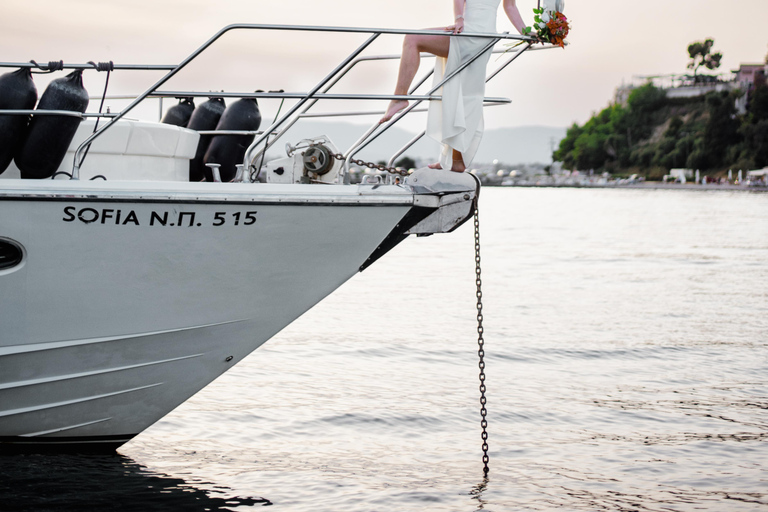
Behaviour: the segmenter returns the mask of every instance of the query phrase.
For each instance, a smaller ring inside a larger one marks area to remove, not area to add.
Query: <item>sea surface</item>
[[[450,234],[408,239],[208,387],[111,456],[8,456],[0,458],[0,510],[248,510],[266,506],[277,511],[747,511],[768,510],[768,193],[610,189],[485,188],[480,197],[484,318],[491,473],[483,479],[479,405],[473,234],[471,222]]]

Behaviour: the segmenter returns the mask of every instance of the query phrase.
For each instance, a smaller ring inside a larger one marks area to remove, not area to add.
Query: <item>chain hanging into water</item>
[[[483,463],[484,465],[483,471],[486,478],[489,472],[489,467],[487,421],[486,398],[484,350],[482,299],[481,263],[480,250],[479,217],[479,208],[476,202],[474,217],[475,262],[477,306],[477,321],[479,369],[481,415]]]

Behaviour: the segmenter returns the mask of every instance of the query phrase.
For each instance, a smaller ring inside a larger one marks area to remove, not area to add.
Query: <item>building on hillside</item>
[[[656,87],[665,90],[668,98],[687,98],[705,95],[711,92],[718,92],[734,90],[739,88],[739,84],[731,78],[727,79],[722,75],[700,75],[696,77],[692,75],[680,75],[670,74],[668,75],[634,76],[631,84],[623,84],[616,89],[614,99],[614,104],[626,105],[629,97],[634,89],[643,85],[650,83]],[[701,78],[707,76],[706,80]]]
[[[726,75],[678,75],[674,74],[646,76],[635,76],[630,84],[623,83],[616,90],[614,96],[614,104],[626,106],[630,95],[636,87],[649,83],[665,91],[668,98],[688,98],[706,95],[711,92],[721,92],[739,90],[745,92],[736,102],[736,109],[741,114],[745,113],[749,98],[751,92],[757,84],[765,83],[768,76],[768,64],[741,64],[738,70],[733,70],[730,77]]]
[[[694,82],[677,86],[673,88],[669,88],[665,90],[668,98],[686,98],[702,96],[712,92],[727,92],[733,90],[739,89],[739,85],[735,82],[731,81],[713,81],[709,82]]]
[[[736,106],[738,113],[745,113],[752,93],[756,86],[766,83],[766,78],[768,75],[768,64],[741,64],[739,69],[731,71],[734,75],[734,82],[739,84],[739,88],[746,93],[736,101]]]
[[[731,71],[734,75],[734,81],[739,83],[744,90],[751,90],[757,84],[766,80],[766,68],[768,68],[768,64],[741,64],[739,69]]]

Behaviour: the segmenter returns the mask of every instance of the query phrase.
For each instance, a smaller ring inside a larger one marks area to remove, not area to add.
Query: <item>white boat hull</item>
[[[60,445],[90,445],[95,449],[113,448],[127,441],[173,409],[263,342],[259,323],[250,321],[162,332],[110,337],[105,339],[78,340],[4,349],[2,358],[5,369],[0,387],[2,440],[17,445],[49,446]]]
[[[197,197],[126,199],[114,193],[107,200],[42,196],[0,201],[0,234],[24,247],[24,263],[0,276],[0,439],[44,443],[47,438],[58,442],[123,441],[142,431],[236,363],[352,276],[411,207],[412,198],[404,195],[391,204],[328,198],[327,193],[312,200],[290,202],[278,194],[266,202],[247,196],[220,201],[201,192]],[[253,185],[252,190],[265,190],[265,185]]]
[[[127,183],[46,182],[44,195],[41,183],[7,181],[16,185],[0,192],[0,239],[10,240],[23,248],[24,258],[18,266],[0,271],[0,440],[5,446],[42,448],[113,449],[151,425],[231,367],[341,285],[364,266],[406,236],[405,231],[436,209],[418,206],[418,196],[404,187],[231,184],[170,184],[141,190]]]

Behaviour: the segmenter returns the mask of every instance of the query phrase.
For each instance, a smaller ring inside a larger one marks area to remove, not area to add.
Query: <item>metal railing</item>
[[[50,72],[67,69],[100,70],[98,64],[94,63],[74,63],[50,62],[46,64],[41,64],[31,61],[29,62],[0,62],[0,67],[37,69],[43,71]],[[133,64],[118,64],[110,63],[111,67],[110,70],[133,70],[156,71],[168,71],[174,69],[177,65],[155,65]]]
[[[440,30],[414,30],[374,28],[249,24],[232,24],[221,29],[177,65],[121,65],[109,63],[111,70],[164,70],[168,72],[118,113],[95,114],[67,113],[60,111],[0,111],[1,114],[34,115],[73,115],[77,117],[102,117],[111,119],[84,140],[75,151],[72,174],[72,179],[77,181],[82,160],[81,156],[91,143],[148,97],[199,97],[206,96],[252,98],[294,99],[298,102],[256,137],[245,153],[244,164],[250,168],[259,156],[264,154],[300,118],[345,115],[340,113],[322,114],[309,114],[309,110],[320,100],[390,100],[403,99],[416,101],[383,126],[380,131],[372,136],[379,124],[375,125],[345,153],[345,171],[352,156],[361,150],[404,116],[424,101],[440,101],[442,96],[433,94],[445,83],[501,40],[516,40],[526,43],[504,67],[530,47],[535,41],[532,37],[511,34],[465,33],[452,35]],[[225,34],[234,30],[269,30],[368,34],[370,36],[307,93],[264,92],[248,93],[221,93],[182,91],[159,91],[158,89]],[[413,87],[408,95],[336,94],[327,92],[353,68],[363,62],[396,58],[400,56],[384,56],[360,57],[361,53],[380,36],[385,35],[405,35],[412,34],[483,38],[490,40],[484,48],[429,91],[426,95],[411,94],[429,78],[431,71]],[[62,62],[53,62],[46,65],[34,63],[14,63],[0,62],[0,67],[23,67],[45,70],[72,69],[100,69],[95,63],[81,64],[66,64]],[[506,98],[484,98],[486,104],[502,104],[512,102]],[[264,149],[255,151],[264,142]],[[266,144],[267,138],[273,135],[273,139]],[[348,115],[362,115],[362,113],[353,113]],[[281,131],[276,130],[287,123]]]
[[[416,99],[415,103],[409,104],[406,108],[395,114],[391,120],[384,124],[375,123],[345,154],[344,169],[345,176],[347,176],[350,162],[354,156],[395,124],[423,101],[422,99]],[[500,39],[494,38],[477,52],[463,62],[447,76],[443,77],[440,82],[432,87],[428,93],[428,98],[439,90],[446,83],[455,77],[481,56],[492,49]],[[521,52],[530,47],[532,43],[529,42]]]
[[[501,50],[492,52],[495,53],[500,53],[504,54],[508,53],[512,53],[512,57],[504,63],[493,72],[487,76],[485,82],[487,83],[494,78],[509,65],[521,55],[525,51],[535,51],[556,48],[555,46],[548,46],[537,48],[532,48],[529,42],[525,47],[515,51]],[[425,130],[413,138],[407,143],[392,155],[387,163],[387,167],[392,167],[396,159],[427,134]],[[494,104],[482,105],[485,106],[494,106]]]
[[[0,110],[0,113],[4,115],[26,115],[55,116],[74,117],[82,119],[86,118],[113,117],[117,115],[116,113],[82,113],[77,111],[59,110],[43,110],[21,109],[8,109],[6,110]]]

